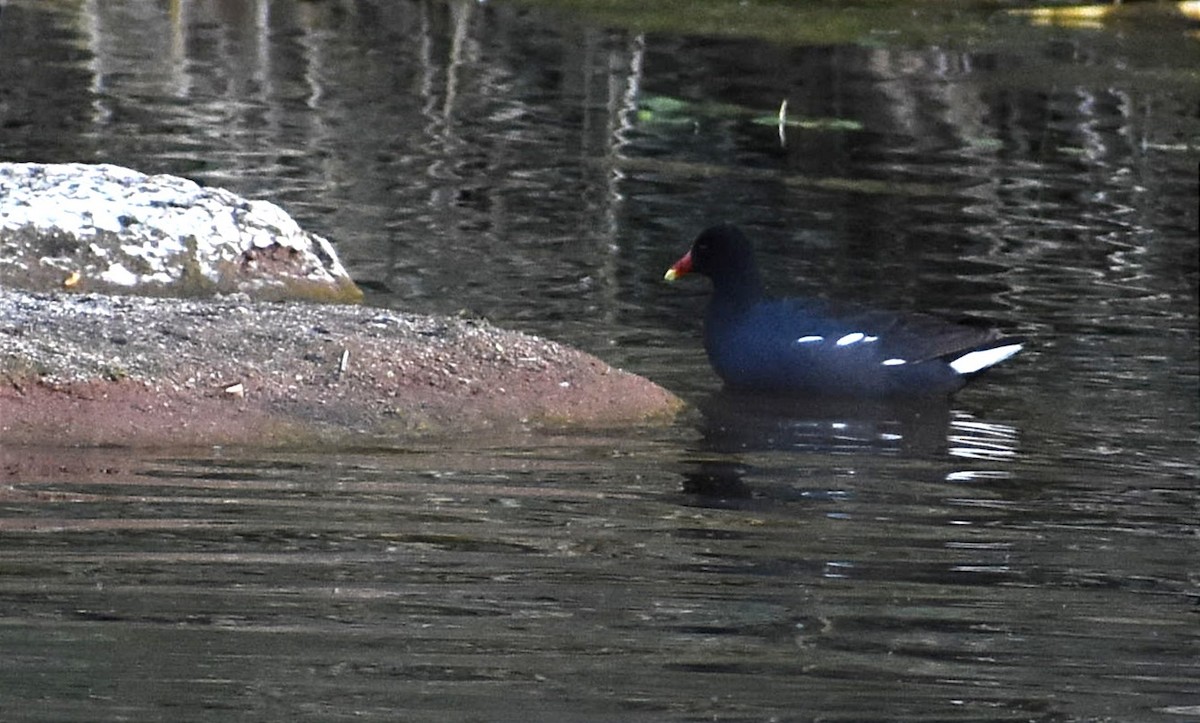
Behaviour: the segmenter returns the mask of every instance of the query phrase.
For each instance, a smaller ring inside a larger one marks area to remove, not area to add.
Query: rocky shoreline
[[[34,293],[0,289],[0,445],[241,445],[286,447],[547,428],[623,425],[668,420],[683,406],[678,398],[648,380],[611,367],[587,353],[476,320],[419,316],[370,307],[267,302],[227,297],[200,301],[96,294]]]
[[[0,163],[0,446],[160,446],[229,445],[274,446],[361,443],[548,427],[622,425],[669,418],[683,405],[677,397],[645,379],[615,369],[578,350],[474,320],[427,317],[343,304],[363,298],[328,240],[304,230],[279,207],[171,175],[149,175],[115,165]],[[323,307],[306,301],[344,302]]]

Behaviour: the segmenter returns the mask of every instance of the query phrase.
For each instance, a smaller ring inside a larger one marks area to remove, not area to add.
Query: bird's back
[[[994,330],[951,323],[932,316],[894,313],[811,299],[762,300],[750,305],[722,305],[717,298],[710,306],[705,327],[705,345],[712,366],[729,387],[800,394],[841,395],[888,395],[943,394],[953,392],[964,384],[970,375],[960,373],[949,365],[956,357],[1003,341],[1003,337]]]

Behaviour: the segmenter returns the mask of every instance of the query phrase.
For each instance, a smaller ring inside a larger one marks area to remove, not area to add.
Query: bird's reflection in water
[[[717,452],[788,450],[826,453],[917,454],[942,453],[947,449],[951,414],[950,401],[945,398],[885,400],[855,399],[793,398],[733,392],[724,390],[711,396],[698,406],[704,418],[702,429],[705,450]]]
[[[684,479],[682,489],[684,493],[697,495],[715,500],[749,500],[753,495],[753,490],[744,482],[745,468],[741,464],[725,460],[701,460],[687,465],[683,473]]]
[[[697,405],[702,417],[696,457],[684,468],[683,492],[729,501],[749,499],[755,493],[744,479],[751,468],[750,455],[759,452],[793,451],[813,455],[853,456],[859,458],[960,459],[951,470],[942,469],[939,474],[945,481],[965,481],[1006,475],[993,464],[986,469],[963,468],[966,460],[996,463],[1016,456],[1018,434],[1009,426],[976,420],[970,413],[952,409],[952,400],[944,397],[896,400],[799,398],[751,394],[722,390]],[[773,499],[786,492],[772,487]],[[805,496],[813,492],[796,491],[796,495]]]

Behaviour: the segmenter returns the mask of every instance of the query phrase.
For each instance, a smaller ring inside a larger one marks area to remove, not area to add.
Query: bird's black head
[[[692,271],[713,278],[726,273],[745,269],[747,265],[753,265],[754,261],[753,250],[749,241],[738,227],[726,224],[709,227],[701,232],[693,242],[690,253],[692,260]]]
[[[696,237],[690,250],[668,270],[665,278],[670,281],[689,273],[695,273],[709,277],[718,293],[725,291],[746,295],[758,295],[761,286],[752,246],[740,229],[733,225],[723,224],[707,228]]]

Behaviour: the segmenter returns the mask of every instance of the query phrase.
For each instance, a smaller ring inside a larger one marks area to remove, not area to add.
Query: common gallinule
[[[714,290],[705,318],[704,343],[712,367],[729,388],[796,395],[907,397],[951,394],[980,373],[1021,351],[1024,339],[1003,335],[995,329],[970,327],[922,314],[898,314],[816,299],[787,298],[777,299],[766,297],[751,245],[739,228],[721,224],[704,230],[695,240],[690,250],[665,273],[668,282],[691,272],[710,277]]]

